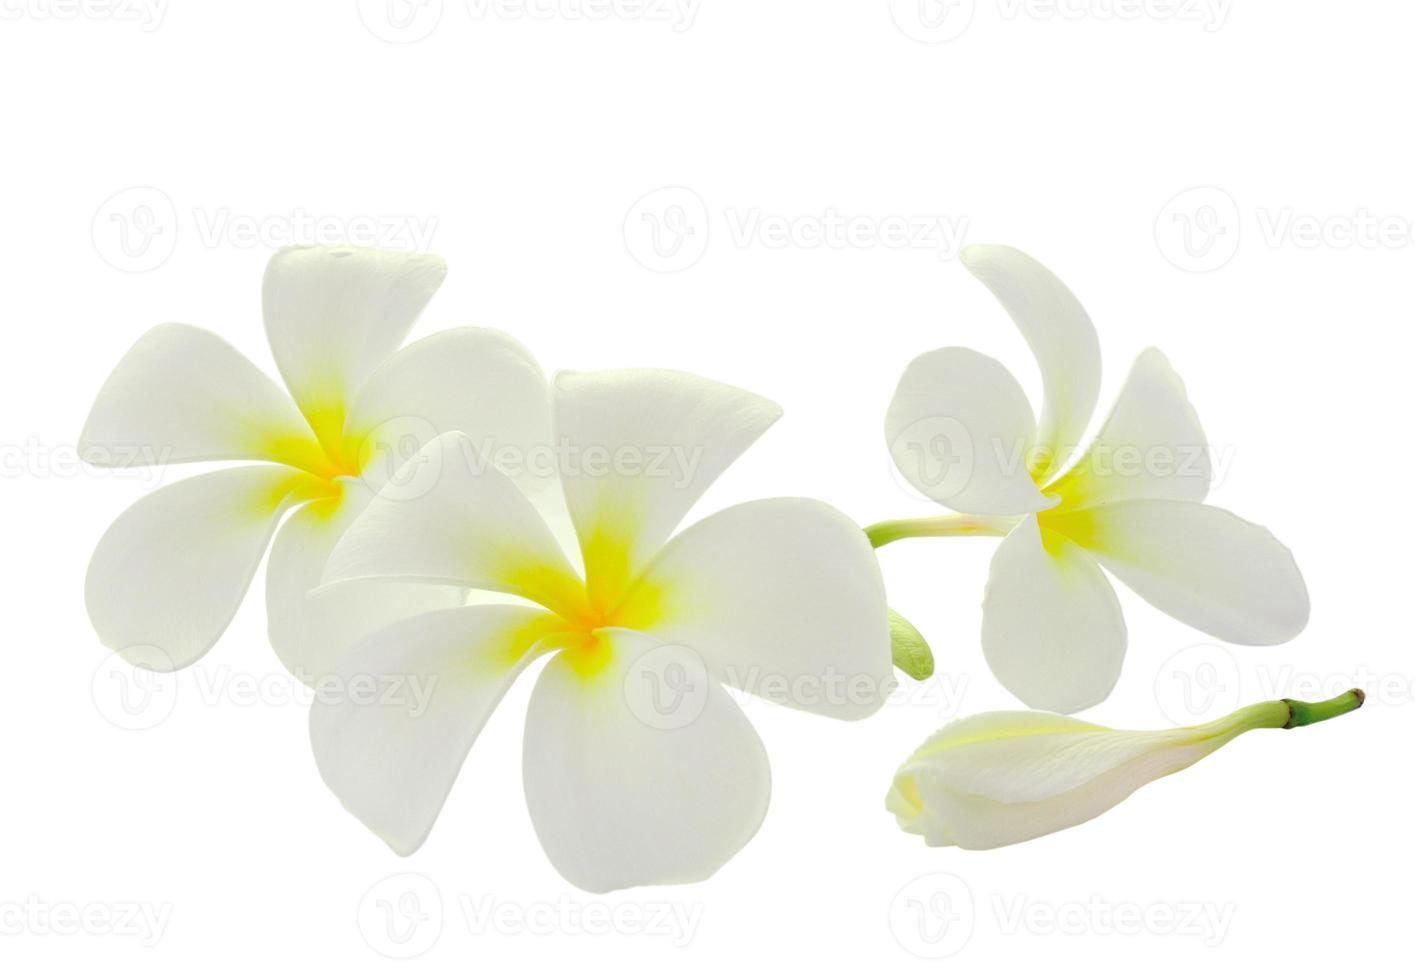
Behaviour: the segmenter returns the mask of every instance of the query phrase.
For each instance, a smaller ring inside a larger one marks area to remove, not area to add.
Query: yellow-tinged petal
[[[779,406],[750,392],[688,374],[664,370],[617,370],[586,373],[562,372],[555,382],[556,447],[567,501],[582,551],[592,606],[603,611],[615,605],[638,572],[668,538],[707,487],[781,415]]]
[[[536,682],[526,718],[523,772],[527,804],[540,842],[558,871],[577,887],[596,893],[630,886],[695,882],[709,877],[749,841],[762,822],[771,789],[765,749],[739,707],[716,682],[687,668],[660,640],[628,630],[603,630],[604,666],[588,680],[564,653],[551,660]],[[666,689],[664,681],[676,675],[682,683]]]
[[[1305,583],[1290,551],[1268,531],[1225,510],[1203,504],[1174,500],[1128,500],[1053,516],[1047,525],[1092,554],[1101,565],[1151,604],[1179,620],[1226,641],[1252,645],[1268,645],[1287,641],[1304,629],[1311,609]]]
[[[429,612],[396,622],[356,643],[317,686],[309,722],[314,754],[322,777],[346,808],[402,855],[413,853],[423,843],[441,809],[465,757],[492,711],[523,669],[542,652],[541,641],[561,625],[554,616],[533,608],[501,605],[473,605]]]
[[[1356,690],[1317,705],[1281,700],[1252,705],[1209,724],[1155,732],[1117,731],[1062,716],[1038,712],[992,712],[952,722],[927,740],[898,770],[885,802],[904,830],[922,835],[930,846],[954,845],[968,849],[987,849],[1024,841],[1086,822],[1116,805],[1145,783],[1188,767],[1242,733],[1253,729],[1295,727],[1324,720],[1360,707],[1365,696]]]
[[[85,587],[87,610],[102,643],[134,662],[159,670],[175,670],[196,661],[212,646],[236,612],[280,518],[288,508],[322,489],[320,482],[305,474],[280,466],[246,466],[199,475],[159,489],[138,501],[118,518],[100,540],[89,566]]]
[[[880,707],[895,684],[891,665],[889,621],[883,581],[873,550],[861,529],[837,510],[815,500],[783,498],[749,502],[725,509],[689,527],[670,541],[645,572],[642,584],[630,595],[629,607],[641,628],[664,640],[692,648],[722,682],[764,698],[818,714],[845,719],[864,718]]]
[[[96,398],[80,438],[80,454],[95,465],[128,466],[223,460],[266,460],[308,469],[321,454],[310,430],[289,396],[232,346],[212,332],[193,326],[171,323],[152,328],[140,338],[115,367]]]
[[[1061,497],[1059,505],[1042,520],[1044,524],[1060,512],[1130,499],[1168,499],[1201,502],[1207,494],[1212,475],[1208,445],[1196,413],[1188,400],[1184,384],[1162,353],[1152,348],[1142,353],[1137,359],[1111,413],[1091,446],[1076,463],[1044,489],[1046,493]]]
[[[1039,524],[1039,515],[1029,515],[1002,541],[993,558],[983,604],[982,645],[990,669],[1006,688],[1030,707],[1066,713],[1082,710],[1104,701],[1118,680],[1127,644],[1126,628],[1116,594],[1095,560],[1073,542]]]
[[[346,413],[356,393],[377,367],[400,347],[420,313],[446,277],[446,263],[433,256],[339,246],[290,247],[274,254],[267,267],[263,287],[263,308],[268,339],[285,383],[327,452],[336,457],[343,456],[342,438]]]
[[[319,590],[326,563],[336,543],[371,500],[374,493],[356,478],[337,479],[340,496],[316,501],[296,510],[276,532],[265,575],[268,634],[272,647],[290,673],[308,682],[327,674],[337,660],[353,643],[382,626],[423,612],[461,604],[467,592],[461,587],[415,582],[354,582]]]
[[[436,583],[519,595],[576,621],[587,615],[583,584],[535,508],[510,479],[481,457],[475,445],[461,433],[448,433],[425,446],[395,477],[398,493],[382,492],[359,516],[335,546],[323,575],[324,585],[365,580]]]

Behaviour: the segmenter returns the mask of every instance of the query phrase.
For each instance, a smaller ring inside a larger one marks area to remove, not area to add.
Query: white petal
[[[1062,526],[1068,536],[1087,549],[1109,571],[1161,611],[1222,640],[1249,645],[1278,644],[1295,637],[1306,625],[1310,609],[1306,585],[1290,551],[1265,529],[1217,507],[1182,501],[1132,500],[1066,515]]]
[[[709,877],[751,839],[764,816],[770,792],[769,770],[763,745],[737,705],[717,684],[699,675],[687,674],[689,688],[664,692],[669,696],[685,695],[694,710],[676,717],[678,724],[661,725],[630,708],[639,683],[659,675],[639,676],[633,667],[653,654],[660,641],[620,629],[598,634],[612,648],[604,668],[586,676],[565,653],[548,663],[531,697],[525,732],[524,779],[528,805],[539,839],[557,870],[576,886],[595,893],[639,885],[695,882]]]
[[[114,369],[97,396],[80,440],[80,452],[95,464],[116,466],[155,465],[193,461],[260,459],[297,462],[287,458],[298,444],[313,449],[313,435],[287,394],[227,342],[209,331],[182,324],[163,324],[145,333]]]
[[[99,542],[88,569],[85,590],[88,613],[103,644],[137,663],[157,669],[179,669],[199,659],[222,633],[240,605],[282,513],[292,503],[291,490],[304,477],[286,467],[254,466],[218,471],[186,479],[148,494],[119,516]]]
[[[897,467],[913,486],[932,499],[957,511],[991,515],[1031,513],[1051,505],[1039,491],[1027,467],[1036,428],[1031,408],[1015,378],[996,360],[968,349],[955,347],[932,351],[913,360],[901,378],[886,415],[886,439]]]
[[[648,628],[658,637],[696,649],[724,682],[775,701],[832,717],[861,718],[878,709],[893,686],[888,619],[883,581],[872,548],[860,528],[835,509],[814,500],[775,499],[737,505],[707,518],[673,538],[651,564],[630,603],[646,595],[655,617]]]
[[[1126,630],[1119,602],[1099,565],[1080,548],[1059,534],[1041,529],[1034,515],[1027,517],[1000,545],[992,561],[983,607],[982,646],[991,670],[1005,687],[1030,707],[1070,714],[1099,703],[1107,697],[1117,682],[1126,648]]]
[[[271,258],[265,274],[263,290],[264,317],[268,339],[284,380],[306,416],[316,423],[341,421],[353,395],[379,364],[401,346],[413,324],[446,276],[445,262],[433,256],[337,246],[286,248]]]
[[[1116,731],[1055,715],[1027,712],[994,712],[951,723],[926,741],[897,772],[887,803],[906,831],[923,834],[928,844],[983,849],[1013,844],[1080,824],[1115,806],[1144,784],[1193,764],[1252,726],[1252,709],[1246,715],[1237,714],[1204,726],[1155,732]]]
[[[1162,353],[1152,348],[1143,352],[1137,359],[1111,413],[1092,445],[1073,467],[1047,487],[1045,492],[1062,496],[1061,508],[1076,508],[1136,498],[1202,501],[1207,493],[1212,474],[1207,443],[1197,415],[1188,400],[1184,384]]]
[[[552,449],[552,398],[547,380],[531,354],[513,338],[496,330],[467,327],[440,331],[397,352],[378,368],[359,391],[348,416],[347,430],[357,438],[372,440],[373,459],[362,475],[376,486],[396,471],[410,453],[441,433],[463,432],[478,446],[481,455],[515,479],[527,491],[559,482]]]
[[[398,580],[460,586],[519,595],[568,615],[575,615],[583,603],[583,586],[538,512],[511,479],[479,456],[475,445],[461,433],[447,433],[422,448],[353,523],[334,548],[324,572],[324,585],[361,580]]]
[[[266,572],[266,598],[269,639],[280,660],[292,674],[308,682],[329,672],[337,659],[359,639],[388,624],[427,611],[461,604],[466,591],[461,588],[415,582],[349,582],[310,594],[321,585],[325,565],[336,543],[373,497],[373,493],[356,479],[341,477],[342,499],[310,503],[293,513],[275,535]]]
[[[322,777],[346,808],[402,855],[411,854],[425,841],[469,750],[493,710],[523,668],[535,657],[533,649],[553,617],[534,609],[512,606],[478,605],[429,612],[392,625],[364,639],[339,660],[334,672],[317,684],[309,724],[314,754]]]
[[[782,414],[780,408],[768,400],[737,388],[682,373],[663,370],[617,370],[589,373],[562,373],[557,376],[555,419],[566,497],[579,537],[592,592],[601,599],[611,600],[667,539],[706,488]]]
[[[962,250],[961,262],[1000,300],[1036,356],[1044,385],[1044,405],[1038,428],[1037,446],[1046,452],[1039,453],[1035,475],[1040,482],[1056,471],[1079,445],[1095,408],[1100,388],[1101,364],[1098,337],[1088,315],[1068,288],[1045,267],[1018,249],[999,245],[973,245]]]

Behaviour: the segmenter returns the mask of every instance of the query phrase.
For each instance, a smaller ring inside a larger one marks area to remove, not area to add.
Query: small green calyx
[[[933,675],[935,667],[933,654],[923,635],[909,621],[890,608],[888,615],[893,663],[896,667],[915,680],[925,680]]]
[[[1283,699],[1283,703],[1289,708],[1289,719],[1284,728],[1296,728],[1327,720],[1358,709],[1364,704],[1366,694],[1360,689],[1353,689],[1337,697],[1321,702],[1311,703],[1289,699]]]

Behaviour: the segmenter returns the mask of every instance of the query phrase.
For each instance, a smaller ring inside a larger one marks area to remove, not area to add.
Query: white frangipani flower
[[[120,515],[98,544],[88,571],[85,601],[101,642],[142,666],[171,671],[195,662],[213,645],[235,613],[272,538],[266,590],[270,642],[288,669],[306,679],[320,674],[358,637],[388,622],[461,600],[463,591],[445,586],[351,587],[310,597],[335,541],[401,461],[395,459],[407,438],[416,446],[442,431],[459,430],[496,443],[517,445],[549,423],[542,372],[523,347],[499,332],[477,328],[446,330],[399,350],[420,312],[443,281],[446,266],[436,257],[337,247],[283,249],[272,258],[265,273],[263,303],[267,337],[289,395],[218,335],[193,326],[166,323],[147,332],[116,367],[96,399],[81,437],[81,453],[119,465],[258,459],[261,463],[192,476],[153,492]]]
[[[433,582],[502,594],[501,601],[430,612],[390,626],[356,643],[331,675],[352,691],[361,678],[401,678],[403,688],[431,691],[425,708],[400,699],[329,698],[313,704],[310,721],[313,748],[323,778],[347,808],[401,855],[422,845],[479,730],[518,674],[543,654],[554,653],[535,682],[524,731],[524,787],[531,818],[547,855],[566,879],[589,891],[706,879],[753,836],[766,810],[770,779],[764,747],[724,683],[824,716],[854,719],[874,712],[893,684],[884,585],[871,547],[860,527],[826,504],[804,499],[768,499],[737,505],[673,533],[708,485],[780,415],[774,403],[726,385],[668,371],[624,370],[558,376],[554,388],[554,445],[580,554],[566,554],[529,500],[460,434],[442,435],[413,463],[431,474],[420,495],[379,496],[353,524],[330,556],[324,582]]]
[[[1028,706],[1069,713],[1097,704],[1109,694],[1119,675],[1127,638],[1120,605],[1102,567],[1163,612],[1225,641],[1253,645],[1283,643],[1304,629],[1310,608],[1304,581],[1289,551],[1266,530],[1203,502],[1212,476],[1207,444],[1182,383],[1162,354],[1152,349],[1140,354],[1109,416],[1086,451],[1062,469],[1086,430],[1098,397],[1101,363],[1095,328],[1076,299],[1054,275],[1024,253],[1004,246],[970,246],[961,260],[998,298],[1030,345],[1041,369],[1045,402],[1038,422],[1018,382],[998,361],[965,348],[945,348],[922,355],[907,367],[888,411],[885,431],[896,466],[917,489],[941,504],[977,515],[883,522],[868,529],[876,546],[905,537],[962,534],[1006,535],[992,562],[983,608],[982,644],[988,663],[999,680]]]
[[[1355,689],[1331,700],[1312,704],[1287,699],[1250,705],[1212,723],[1163,731],[1116,731],[1062,715],[1027,711],[991,712],[952,722],[928,739],[898,770],[885,803],[904,831],[922,835],[928,845],[988,849],[1025,841],[1083,823],[1111,809],[1144,784],[1187,768],[1244,732],[1260,728],[1296,728],[1356,710],[1364,701],[1364,693]]]

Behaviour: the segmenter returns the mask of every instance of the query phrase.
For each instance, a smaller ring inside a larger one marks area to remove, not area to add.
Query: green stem
[[[965,515],[941,516],[883,521],[868,526],[864,529],[872,545],[877,548],[901,539],[921,537],[991,536],[1007,536],[1019,520],[1014,517],[988,517]]]
[[[1300,727],[1324,721],[1353,711],[1361,707],[1365,700],[1365,693],[1359,689],[1353,689],[1343,694],[1325,701],[1311,703],[1288,699],[1282,699],[1289,710],[1289,718],[1284,728]]]

